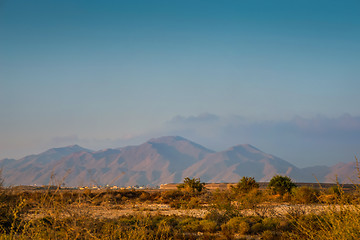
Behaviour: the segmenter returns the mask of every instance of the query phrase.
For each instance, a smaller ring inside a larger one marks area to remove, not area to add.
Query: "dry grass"
[[[351,192],[344,192],[340,186],[336,189],[317,191],[308,187],[295,189],[293,192],[282,195],[276,195],[269,190],[260,190],[256,188],[248,191],[237,191],[229,190],[210,192],[192,192],[175,190],[169,191],[146,191],[124,190],[93,191],[63,190],[59,188],[52,188],[42,191],[20,191],[9,188],[0,190],[0,239],[246,239],[360,239],[360,210],[359,206],[360,192],[358,188]]]

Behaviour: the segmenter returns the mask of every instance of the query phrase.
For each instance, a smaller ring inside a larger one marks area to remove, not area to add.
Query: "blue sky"
[[[235,144],[250,143],[264,151],[281,157],[299,166],[353,161],[360,147],[359,93],[360,57],[360,3],[356,1],[183,1],[68,1],[35,1],[2,0],[0,7],[0,158],[10,157],[19,158],[28,154],[40,152],[51,147],[76,144],[95,149],[141,143],[149,138],[163,135],[178,134],[220,151]]]

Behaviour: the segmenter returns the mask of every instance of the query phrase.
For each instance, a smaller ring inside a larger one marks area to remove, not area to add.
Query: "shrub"
[[[222,234],[227,238],[225,239],[233,239],[234,231],[228,224],[225,223],[221,225],[221,230]]]
[[[188,217],[179,222],[179,225],[182,231],[185,232],[199,232],[201,229],[200,221],[198,219],[190,217]]]
[[[242,177],[240,181],[237,183],[235,187],[232,186],[231,188],[233,192],[237,194],[240,193],[247,193],[253,190],[253,189],[257,189],[259,188],[259,184],[257,183],[253,177],[244,177],[246,176]]]
[[[305,186],[303,186],[299,188],[293,188],[293,191],[292,191],[294,199],[298,202],[301,203],[305,204],[314,203],[318,202],[319,192],[320,191],[316,190],[313,188]]]
[[[221,191],[217,189],[213,194],[212,204],[216,209],[223,210],[230,212],[234,210],[232,204],[231,205],[232,199],[232,197],[229,191]]]
[[[248,233],[250,229],[250,226],[243,218],[239,217],[236,217],[232,218],[226,223],[231,230],[235,232],[235,233],[244,234]]]
[[[338,185],[333,185],[335,186],[331,186],[328,190],[329,195],[330,194],[335,194],[333,195],[340,196],[342,192],[342,191],[341,187]]]
[[[280,220],[276,218],[264,218],[262,221],[262,222],[264,229],[270,230],[274,230],[278,228],[279,228],[280,224]]]
[[[199,208],[200,206],[200,202],[198,198],[194,197],[192,197],[189,202],[188,200],[185,205],[185,208],[190,209]]]
[[[268,188],[272,190],[274,193],[278,194],[283,195],[286,193],[290,193],[292,189],[292,188],[296,187],[296,186],[288,176],[285,176],[277,175],[273,177],[272,178],[269,183]]]
[[[329,189],[330,195],[322,195],[321,198],[331,196],[331,199],[324,199],[329,201],[333,200],[333,202],[328,204],[326,211],[320,214],[313,214],[305,215],[296,219],[294,225],[296,229],[293,239],[318,239],[322,240],[333,239],[360,239],[360,209],[356,202],[350,198],[348,193],[345,194],[341,186],[339,184]],[[358,167],[358,160],[357,165]]]
[[[256,223],[255,224],[251,226],[251,232],[254,233],[259,233],[265,230],[264,225],[262,223],[258,222]]]
[[[251,191],[246,194],[242,195],[240,195],[235,199],[238,201],[240,209],[252,209],[256,207],[262,200],[263,202],[264,196],[263,191],[261,191],[258,189],[252,189]]]
[[[144,193],[143,191],[139,197],[139,200],[142,201],[152,200],[151,199],[151,194],[147,192],[144,191]]]
[[[173,202],[173,201],[182,199],[184,197],[184,193],[178,190],[169,190],[171,191],[166,191],[161,193],[161,201],[164,203],[168,203]]]
[[[178,189],[182,189],[186,191],[194,193],[195,192],[200,192],[204,190],[205,188],[205,183],[202,183],[200,180],[200,178],[193,178],[191,179],[187,177],[185,179],[184,177],[184,182],[176,187],[178,187]]]
[[[274,233],[275,232],[269,230],[265,230],[261,235],[261,239],[264,240],[275,240],[280,238]]]
[[[332,212],[331,208],[330,210],[320,215],[311,215],[302,217],[297,220],[295,225],[297,229],[296,235],[296,239],[352,239],[360,239],[360,210],[354,206],[349,206],[344,205],[340,206],[341,210],[337,211],[335,206]]]
[[[226,212],[217,210],[218,209],[212,209],[205,215],[204,219],[213,221],[217,223],[217,225],[220,225],[224,223],[230,219],[229,215]]]
[[[170,220],[164,219],[158,224],[156,234],[156,239],[171,239],[171,238],[173,234],[173,228],[174,224],[175,224],[173,220]]]
[[[218,226],[216,222],[211,220],[201,220],[200,223],[200,225],[203,231],[206,232],[214,233],[217,229]]]

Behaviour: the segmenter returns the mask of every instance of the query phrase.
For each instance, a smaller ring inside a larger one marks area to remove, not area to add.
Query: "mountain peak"
[[[238,144],[240,145],[236,145],[230,148],[229,147],[229,151],[242,151],[246,150],[252,152],[262,152],[262,151],[250,144]]]
[[[190,141],[180,136],[163,136],[158,138],[153,138],[148,141],[149,142],[163,143],[167,143],[179,141]]]
[[[75,186],[80,182],[92,182],[93,177],[98,178],[100,183],[111,183],[124,186],[131,185],[156,185],[171,182],[180,182],[185,176],[198,177],[207,182],[236,182],[243,176],[251,176],[262,181],[269,181],[274,174],[281,174],[288,175],[298,181],[312,181],[314,174],[321,181],[330,181],[335,174],[341,177],[339,180],[343,181],[354,172],[354,164],[341,164],[331,167],[325,167],[308,168],[303,170],[275,156],[268,154],[249,144],[240,144],[220,152],[215,152],[180,136],[165,136],[154,138],[140,145],[126,147],[119,149],[108,149],[97,151],[92,151],[75,144],[69,146],[50,149],[40,154],[27,156],[18,160],[7,159],[0,161],[0,167],[4,165],[6,170],[3,175],[11,185],[38,184],[47,184],[53,173],[59,176],[67,176],[66,183]],[[72,171],[69,175],[68,169]]]
[[[71,145],[63,147],[53,148],[50,149],[45,152],[45,153],[52,152],[78,152],[83,151],[88,152],[92,152],[91,150],[84,148],[76,144],[75,145]]]
[[[191,146],[195,148],[200,149],[203,151],[210,153],[215,152],[205,147],[187,139],[183,137],[179,136],[164,136],[162,137],[150,139],[147,143],[154,144],[163,144],[173,146],[181,147],[187,146]]]

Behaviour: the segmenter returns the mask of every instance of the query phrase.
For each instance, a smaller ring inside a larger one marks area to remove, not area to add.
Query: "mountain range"
[[[237,145],[223,151],[216,152],[179,136],[166,136],[152,139],[140,145],[94,151],[76,145],[51,149],[39,154],[27,156],[19,160],[11,159],[4,159],[0,161],[0,166],[3,170],[3,176],[6,185],[46,185],[50,184],[70,186],[109,185],[125,186],[134,185],[158,185],[166,183],[179,183],[186,177],[198,177],[204,182],[237,182],[243,176],[252,176],[258,181],[268,181],[276,174],[286,175],[290,177],[296,182],[335,182],[337,178],[340,183],[352,183],[357,175],[355,162],[337,164],[333,166],[316,166],[304,168],[300,168],[278,157],[265,153],[253,146],[248,144]]]

